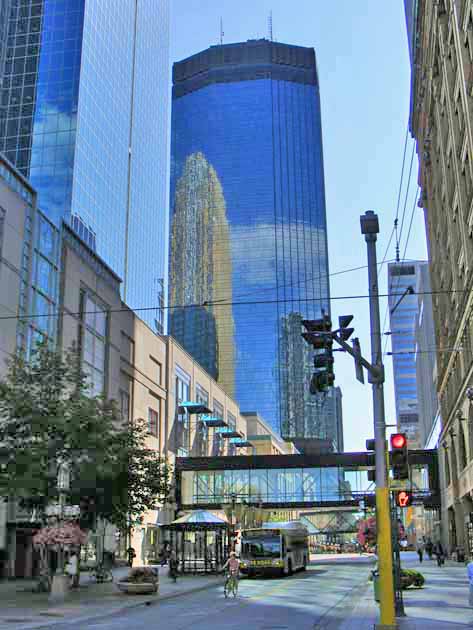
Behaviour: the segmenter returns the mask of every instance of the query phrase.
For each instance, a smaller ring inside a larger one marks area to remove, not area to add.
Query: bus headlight
[[[274,560],[273,562],[273,566],[279,567],[283,567],[284,565],[284,561],[280,560]]]

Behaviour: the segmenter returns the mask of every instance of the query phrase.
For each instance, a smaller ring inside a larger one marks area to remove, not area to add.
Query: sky
[[[172,0],[171,61],[177,61],[220,42],[220,18],[223,24],[224,44],[268,35],[268,18],[272,10],[273,38],[284,43],[315,48],[320,82],[330,274],[366,265],[366,245],[360,231],[359,217],[367,210],[374,210],[379,216],[378,260],[395,258],[395,239],[387,249],[396,216],[409,111],[410,69],[403,3],[398,0],[367,0],[357,3],[352,0],[218,0]],[[371,385],[356,382],[353,361],[348,355],[336,352],[335,375],[343,394],[345,450],[365,450],[365,439],[373,437],[372,398]],[[367,298],[349,299],[345,296],[366,295],[368,290],[367,268],[331,276],[332,320],[336,323],[338,315],[353,314],[355,333],[360,339],[363,354],[370,359],[369,308]],[[408,187],[413,141],[409,134],[399,212],[399,226],[405,206],[405,220],[400,242],[400,259],[427,259],[423,211],[415,206],[417,191],[417,158],[414,154],[410,183]],[[395,411],[391,356],[384,356],[386,370],[385,403],[387,424],[395,424]],[[379,279],[380,293],[387,293],[387,264],[380,269]],[[381,322],[385,319],[387,299],[381,298]],[[412,226],[408,242],[406,237],[412,215]],[[387,319],[383,331],[390,331]]]

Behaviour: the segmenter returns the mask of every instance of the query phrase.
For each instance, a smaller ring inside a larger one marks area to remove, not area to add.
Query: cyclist
[[[235,595],[238,588],[238,580],[240,565],[240,561],[236,556],[236,552],[232,551],[229,558],[222,568],[222,572],[223,571],[227,570],[228,574],[226,585],[226,589],[232,580],[234,584],[234,593]]]

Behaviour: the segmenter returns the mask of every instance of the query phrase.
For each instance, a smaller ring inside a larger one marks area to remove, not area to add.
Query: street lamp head
[[[374,235],[379,233],[379,224],[378,217],[376,213],[372,211],[366,211],[365,214],[360,216],[361,233],[365,235]]]

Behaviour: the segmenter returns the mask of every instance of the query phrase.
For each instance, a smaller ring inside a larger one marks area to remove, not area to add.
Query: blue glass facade
[[[301,319],[319,317],[322,309],[329,313],[328,269],[320,104],[314,50],[259,40],[241,44],[217,46],[174,65],[171,167],[170,270],[169,283],[170,309],[169,332],[237,399],[242,409],[256,411],[285,436],[317,436],[318,410],[307,388],[312,371],[311,353],[301,338]],[[199,309],[188,308],[192,303],[201,305]]]
[[[0,131],[0,151],[28,177],[38,193],[38,206],[59,230],[64,219],[104,260],[123,280],[123,297],[132,308],[157,307],[142,314],[153,328],[162,315],[158,307],[165,272],[167,185],[167,135],[169,0],[10,0],[5,70],[1,88]]]
[[[412,261],[413,262],[394,263],[388,264],[388,284],[392,351],[397,422],[400,429],[407,434],[412,447],[422,448],[419,441],[419,417],[418,394],[416,367],[416,325],[419,313],[418,297],[415,292],[419,276],[423,267],[427,266],[428,262]],[[403,295],[409,287],[413,288],[413,293]]]

